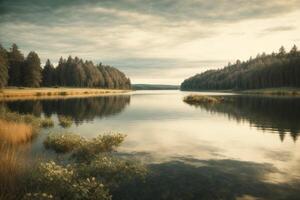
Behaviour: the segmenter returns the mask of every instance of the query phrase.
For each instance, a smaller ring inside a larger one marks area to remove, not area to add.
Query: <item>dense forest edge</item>
[[[37,53],[33,51],[30,51],[26,58],[15,43],[11,48],[7,51],[0,43],[0,89],[8,86],[23,87],[31,87],[35,88],[42,87],[61,87],[95,88],[118,89],[130,89],[131,87],[130,79],[126,77],[124,73],[113,67],[100,63],[96,65],[91,61],[81,59],[77,57],[72,57],[70,56],[66,59],[61,57],[56,68],[48,59],[43,67],[41,67],[41,62]]]
[[[235,64],[230,63],[222,69],[209,70],[191,77],[182,82],[180,89],[185,91],[214,90],[231,90],[242,91],[246,90],[250,93],[250,90],[256,90],[257,93],[261,93],[272,91],[272,89],[261,91],[258,89],[273,88],[282,88],[279,90],[283,92],[289,88],[293,88],[292,92],[297,91],[300,86],[300,51],[298,50],[296,45],[294,45],[291,50],[287,53],[284,47],[280,47],[279,52],[270,54],[263,53],[257,55],[254,59],[251,57],[246,61],[237,60]]]
[[[157,84],[132,84],[132,89],[137,90],[176,90],[180,89],[180,86],[178,85],[173,85]]]

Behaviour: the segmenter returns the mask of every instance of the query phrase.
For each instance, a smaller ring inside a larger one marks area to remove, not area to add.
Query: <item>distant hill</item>
[[[181,87],[178,85],[169,85],[153,84],[132,84],[132,89],[137,90],[177,90]]]
[[[258,55],[255,59],[250,58],[249,60],[242,62],[238,59],[235,64],[230,64],[222,69],[214,70],[209,70],[186,79],[181,85],[181,90],[242,90],[266,88],[285,87],[300,87],[300,53],[295,45],[287,54],[283,46],[279,49],[279,53],[273,53],[269,55],[264,54]]]

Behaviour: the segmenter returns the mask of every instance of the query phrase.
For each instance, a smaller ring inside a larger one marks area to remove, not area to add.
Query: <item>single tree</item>
[[[55,69],[53,65],[51,63],[49,59],[48,58],[42,72],[42,84],[45,86],[49,86],[47,87],[51,86],[56,85],[55,73]]]
[[[38,56],[35,52],[33,52],[33,51],[29,53],[26,59],[24,67],[24,85],[28,87],[39,87],[42,80],[42,70],[40,60]]]
[[[23,83],[23,68],[22,70],[24,63],[24,57],[23,55],[18,48],[19,47],[15,44],[13,44],[10,50],[10,52],[8,52],[9,73],[9,85],[14,86],[21,86]]]

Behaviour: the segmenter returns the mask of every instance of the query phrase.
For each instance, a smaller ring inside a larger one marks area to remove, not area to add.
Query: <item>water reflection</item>
[[[244,161],[240,161],[228,159],[220,160],[203,160],[180,158],[179,160],[150,165],[151,173],[146,177],[145,181],[126,184],[118,190],[114,192],[114,199],[132,199],[146,200],[157,199],[174,200],[178,199],[183,200],[203,199],[207,200],[216,199],[226,199],[230,200],[239,199],[298,199],[300,191],[300,182],[296,181],[288,183],[277,183],[267,182],[264,177],[269,174],[276,173],[281,173],[273,165],[264,163],[259,163]]]
[[[95,117],[100,118],[108,116],[114,115],[123,111],[126,106],[130,103],[130,95],[122,95],[120,96],[105,96],[101,97],[81,98],[66,99],[62,100],[57,99],[41,100],[29,100],[6,102],[3,103],[9,110],[18,112],[24,114],[33,114],[36,116],[40,116],[43,114],[50,118],[54,114],[72,117],[76,124],[79,124],[85,121],[92,121]]]
[[[251,96],[226,96],[224,103],[214,104],[201,104],[197,106],[211,113],[221,113],[227,115],[229,119],[233,119],[239,122],[246,121],[250,123],[250,125],[264,131],[266,130],[275,132],[279,134],[282,141],[284,140],[286,134],[288,134],[296,141],[300,133],[300,98],[275,97]]]

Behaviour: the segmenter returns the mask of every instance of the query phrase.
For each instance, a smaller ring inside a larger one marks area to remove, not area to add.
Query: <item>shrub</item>
[[[21,199],[24,200],[50,200],[57,199],[51,194],[50,194],[39,192],[35,192],[37,193],[28,193]]]
[[[55,126],[54,125],[54,123],[52,119],[50,118],[45,118],[40,121],[40,126],[44,128],[51,127]]]
[[[97,154],[105,152],[110,152],[114,150],[117,147],[124,141],[125,135],[119,134],[112,134],[108,135],[107,134],[103,135],[99,135],[98,137],[88,140],[84,144],[79,146],[79,148],[76,148],[72,155],[73,158],[78,161],[83,162],[90,162]]]
[[[145,167],[139,163],[135,161],[130,160],[122,159],[108,155],[103,155],[99,154],[88,164],[81,164],[78,170],[79,177],[94,177],[98,180],[102,182],[110,188],[115,188],[119,186],[119,184],[138,178],[143,178],[148,173]]]
[[[185,99],[183,101],[190,104],[201,104],[206,103],[211,104],[220,103],[224,101],[224,98],[212,96],[196,95],[189,95],[183,98]]]
[[[93,177],[82,179],[78,177],[75,171],[75,167],[71,165],[63,166],[57,164],[53,161],[49,161],[51,162],[41,163],[31,178],[31,182],[32,184],[30,189],[34,191],[37,190],[37,193],[33,193],[33,194],[37,194],[40,196],[44,194],[51,194],[58,199],[86,200],[107,200],[112,199],[107,190],[103,184],[98,181]],[[24,197],[33,196],[32,193],[27,193]]]
[[[46,149],[51,149],[58,153],[66,153],[72,151],[82,145],[85,141],[83,138],[78,135],[70,133],[66,133],[60,134],[61,133],[57,134],[50,134],[46,139],[44,142],[44,145]]]
[[[73,121],[71,117],[63,116],[58,116],[59,124],[61,126],[64,128],[68,128],[69,127],[72,125]]]

